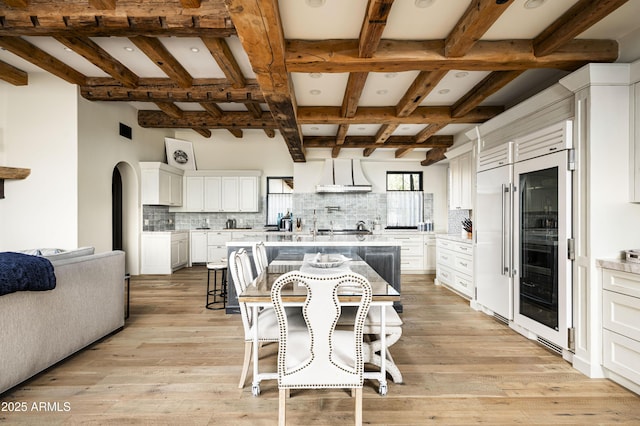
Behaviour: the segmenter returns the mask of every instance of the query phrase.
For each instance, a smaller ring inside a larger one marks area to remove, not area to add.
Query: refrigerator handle
[[[515,255],[514,239],[515,241],[514,233],[518,231],[514,228],[515,220],[514,216],[516,199],[516,192],[517,188],[512,182],[510,185],[510,199],[511,213],[509,218],[510,222],[509,227],[510,231],[509,236],[509,277],[513,277],[516,275],[515,264]]]
[[[505,200],[506,194],[508,193],[508,189],[506,185],[502,183],[501,188],[501,200],[502,204],[501,213],[502,215],[501,222],[501,268],[500,269],[501,275],[506,275],[504,274],[508,272],[506,268],[505,253],[506,252],[505,247],[505,222],[506,214],[505,207],[506,209]]]

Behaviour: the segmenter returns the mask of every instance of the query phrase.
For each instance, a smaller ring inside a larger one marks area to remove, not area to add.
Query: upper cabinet
[[[183,207],[171,210],[186,212],[259,212],[259,171],[245,170],[247,171],[205,171],[185,172],[184,186],[185,200]]]
[[[158,162],[139,162],[141,173],[141,190],[142,204],[153,205],[182,206],[183,202],[183,170]]]
[[[472,178],[473,174],[472,163],[472,152],[467,152],[450,160],[449,169],[449,210],[463,209],[467,210],[472,209]]]
[[[630,202],[640,202],[640,81],[631,85],[631,96],[632,120],[630,124],[630,128],[631,132],[630,139]],[[640,79],[640,64],[633,69],[638,69],[635,79]]]

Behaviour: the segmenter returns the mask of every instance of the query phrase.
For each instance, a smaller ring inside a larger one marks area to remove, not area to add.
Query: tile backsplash
[[[448,234],[459,234],[462,230],[462,221],[465,219],[472,219],[472,210],[458,209],[460,210],[449,210],[448,215]]]
[[[387,195],[383,193],[353,193],[349,194],[339,193],[322,194],[310,193],[293,194],[293,215],[294,219],[301,217],[304,229],[311,229],[313,214],[315,208],[318,228],[330,228],[331,220],[335,229],[355,228],[357,221],[361,220],[365,221],[367,228],[371,228],[375,218],[380,218],[382,228],[386,226]],[[213,229],[221,229],[225,227],[227,219],[232,218],[236,219],[236,227],[262,228],[265,223],[265,215],[266,197],[260,199],[259,213],[192,213],[170,212],[168,206],[143,205],[143,231],[159,231],[189,229],[208,226]],[[424,193],[424,220],[433,220],[433,193]]]

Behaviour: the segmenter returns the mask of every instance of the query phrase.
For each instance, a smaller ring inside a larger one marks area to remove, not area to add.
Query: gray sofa
[[[124,294],[125,252],[119,251],[87,255],[85,250],[74,253],[62,253],[58,255],[47,256],[53,264],[56,277],[56,288],[49,291],[21,291],[0,296],[0,394],[92,343],[124,326]]]

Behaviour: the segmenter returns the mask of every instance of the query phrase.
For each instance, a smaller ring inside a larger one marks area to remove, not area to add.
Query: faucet
[[[334,221],[330,221],[330,236],[333,236],[334,233],[333,222]]]
[[[362,231],[366,230],[366,223],[363,221],[361,220],[356,223],[356,228],[358,231]]]
[[[313,227],[311,232],[314,237],[317,235],[317,220],[316,211],[314,208],[313,215]]]

